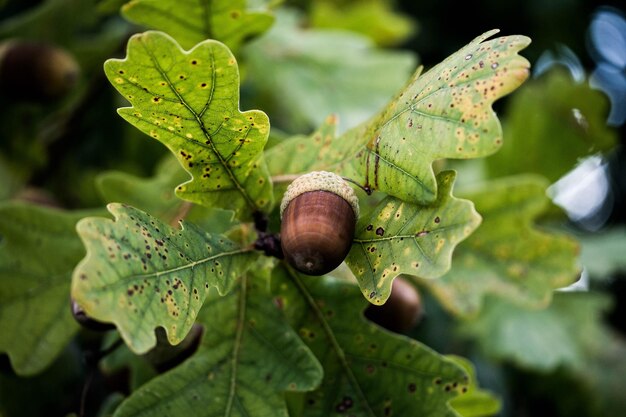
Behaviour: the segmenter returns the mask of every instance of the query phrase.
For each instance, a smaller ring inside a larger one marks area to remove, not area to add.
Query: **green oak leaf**
[[[207,39],[213,39],[221,41],[234,51],[238,49],[243,42],[266,31],[273,23],[274,17],[265,10],[250,10],[247,6],[247,0],[132,0],[122,7],[122,15],[130,21],[166,32],[177,40],[184,48],[188,49]]]
[[[545,372],[564,366],[570,369],[589,369],[593,358],[587,356],[590,347],[599,342],[604,343],[610,338],[601,324],[603,314],[610,305],[610,299],[605,295],[592,293],[556,292],[551,303],[546,309],[532,310],[500,298],[490,297],[479,315],[473,320],[463,322],[460,327],[461,332],[475,341],[484,353],[490,357],[512,361],[521,367]]]
[[[423,278],[436,278],[444,274],[449,270],[453,251],[456,245],[472,233],[478,226],[481,220],[470,201],[460,200],[452,196],[452,189],[456,175],[454,171],[444,171],[438,175],[439,194],[437,200],[428,207],[405,202],[394,197],[386,197],[368,214],[361,217],[357,225],[352,248],[345,261],[356,276],[363,295],[373,304],[382,305],[390,296],[393,279],[401,274],[417,275]]]
[[[66,212],[18,203],[5,203],[0,206],[0,335],[0,352],[6,352],[16,373],[23,376],[37,374],[50,365],[68,343],[78,329],[78,325],[71,315],[69,293],[72,269],[85,253],[75,229],[76,222],[87,214],[86,212]]]
[[[582,157],[611,149],[616,144],[616,131],[605,125],[610,103],[601,91],[595,90],[587,83],[577,83],[563,70],[553,70],[548,73],[527,83],[509,102],[503,118],[506,127],[504,143],[500,152],[485,161],[490,175],[495,177],[532,172],[546,177],[551,181],[555,181],[572,169]]]
[[[192,176],[191,180],[177,187],[176,194],[182,198],[209,207],[225,207],[239,212],[247,208],[246,214],[267,209],[273,202],[270,182],[262,153],[269,131],[269,122],[265,113],[256,110],[239,112],[239,74],[235,58],[223,44],[210,40],[203,42],[190,51],[183,51],[173,39],[160,32],[150,31],[135,35],[129,40],[127,57],[122,60],[112,59],[105,62],[105,73],[113,85],[134,106],[119,109],[118,113],[127,121],[145,133],[165,144]]]
[[[315,389],[322,379],[322,368],[310,351],[281,317],[267,290],[267,281],[259,277],[241,279],[240,285],[224,297],[213,297],[203,308],[198,317],[205,328],[200,348],[192,357],[173,370],[156,378],[132,394],[116,412],[115,417],[156,416],[256,416],[288,416],[283,391],[305,391]]]
[[[465,316],[477,314],[481,307],[482,300],[487,294],[506,298],[518,304],[539,308],[548,305],[553,290],[570,284],[576,280],[580,271],[577,259],[579,247],[575,240],[564,235],[537,230],[533,225],[533,220],[547,208],[549,201],[545,193],[548,184],[543,178],[529,175],[502,179],[486,183],[479,189],[463,196],[474,202],[477,210],[483,218],[482,226],[456,249],[453,258],[451,271],[437,280],[421,280],[452,313]]]
[[[338,114],[341,132],[360,123],[383,107],[403,85],[415,67],[415,57],[410,53],[376,48],[370,39],[358,34],[345,31],[307,28],[300,17],[292,11],[283,9],[278,12],[275,26],[264,36],[250,44],[242,51],[246,59],[247,77],[246,84],[260,94],[271,99],[263,108],[274,106],[276,111],[271,113],[273,123],[293,132],[307,131],[320,125],[329,114]]]
[[[338,137],[316,142],[302,138],[287,141],[275,147],[275,152],[284,152],[301,161],[307,169],[332,171],[361,182],[369,188],[382,191],[403,200],[424,204],[432,203],[437,197],[437,186],[432,163],[443,158],[464,159],[484,157],[497,151],[502,143],[501,125],[491,107],[494,101],[516,89],[529,75],[529,62],[516,53],[529,44],[530,40],[523,36],[510,36],[486,40],[497,31],[491,31],[482,35],[421,76],[419,70],[401,93],[381,112],[367,122]],[[300,173],[306,171],[294,164],[290,173]]]
[[[473,364],[468,360],[462,357],[452,355],[448,355],[447,358],[453,361],[464,369],[470,377],[467,391],[465,395],[454,398],[449,402],[455,411],[463,417],[485,417],[497,415],[501,408],[500,402],[491,392],[479,388],[477,382],[476,373]]]
[[[352,1],[340,4],[332,0],[319,1],[311,2],[311,23],[314,27],[343,29],[363,34],[374,40],[378,45],[385,46],[397,45],[416,32],[416,24],[410,16],[395,11],[393,6],[388,0],[366,0]]]
[[[324,368],[324,379],[319,389],[306,393],[303,399],[303,417],[338,415],[379,416],[458,416],[447,403],[452,399],[467,390],[468,377],[462,369],[449,360],[414,340],[387,331],[365,320],[363,313],[366,303],[353,283],[337,280],[330,277],[304,277],[277,267],[273,280],[277,304],[282,308],[294,327],[322,364]]]
[[[115,323],[126,344],[136,353],[144,353],[156,344],[154,329],[159,325],[165,329],[169,342],[174,345],[182,341],[193,324],[210,288],[215,286],[222,295],[230,290],[236,278],[245,272],[253,255],[250,249],[239,247],[221,235],[211,235],[201,230],[191,223],[181,222],[181,229],[176,229],[137,209],[119,204],[108,204],[108,210],[115,216],[115,221],[103,218],[86,218],[78,223],[77,230],[87,249],[87,255],[74,270],[72,281],[72,297],[85,311],[89,316],[99,321]]]
[[[177,224],[179,220],[185,219],[213,233],[224,233],[234,225],[233,212],[216,208],[208,208],[192,204],[177,198],[174,192],[175,186],[190,178],[174,157],[168,156],[159,163],[154,176],[149,178],[141,178],[121,171],[108,171],[97,176],[96,183],[98,188],[105,201],[124,203],[147,212],[171,225]]]

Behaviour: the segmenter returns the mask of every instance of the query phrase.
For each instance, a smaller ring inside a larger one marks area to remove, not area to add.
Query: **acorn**
[[[389,299],[382,305],[369,305],[364,314],[371,321],[391,331],[398,333],[405,333],[415,327],[420,320],[423,314],[423,308],[420,294],[414,286],[401,277],[397,277],[393,282]]]
[[[309,275],[322,275],[331,271],[341,264],[350,250],[359,213],[358,199],[352,188],[338,175],[323,171],[316,171],[301,176],[291,183],[285,193],[280,207],[281,219],[281,246],[286,261],[300,272]]]
[[[0,92],[5,95],[17,100],[42,102],[57,99],[65,95],[76,85],[80,72],[80,68],[75,58],[62,48],[45,43],[19,40],[9,40],[0,44]]]

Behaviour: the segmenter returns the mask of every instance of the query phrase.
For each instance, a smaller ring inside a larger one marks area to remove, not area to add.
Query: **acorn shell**
[[[282,221],[281,226],[281,245],[286,261],[299,271],[309,275],[322,275],[331,271],[341,264],[350,250],[355,231],[356,222],[358,215],[358,201],[352,189],[338,175],[322,172],[315,172],[301,177],[292,183],[286,193],[281,206]]]
[[[406,280],[399,276],[393,281],[391,293],[389,298],[385,304],[379,306],[375,305],[369,305],[365,312],[365,317],[377,324],[387,329],[397,333],[406,333],[416,326],[423,314],[423,307],[420,295],[416,288]]]
[[[0,90],[3,94],[19,100],[32,101],[44,101],[57,99],[68,93],[77,83],[80,72],[79,65],[73,56],[63,49],[57,46],[45,43],[20,40],[7,40],[0,45]]]

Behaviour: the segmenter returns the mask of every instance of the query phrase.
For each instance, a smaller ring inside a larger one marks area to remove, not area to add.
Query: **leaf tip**
[[[478,44],[490,38],[496,34],[500,32],[500,29],[495,28],[497,29],[492,29],[476,37],[471,43]]]

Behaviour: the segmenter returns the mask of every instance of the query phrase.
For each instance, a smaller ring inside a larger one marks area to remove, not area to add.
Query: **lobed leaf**
[[[545,193],[548,184],[543,178],[532,176],[518,176],[486,183],[479,189],[464,196],[474,202],[477,210],[483,217],[483,223],[479,229],[455,250],[452,271],[437,280],[423,280],[424,285],[428,286],[450,312],[462,316],[474,315],[480,310],[483,298],[490,295],[508,299],[518,304],[538,308],[548,305],[553,290],[570,284],[576,280],[579,273],[577,258],[579,250],[578,244],[571,238],[561,235],[539,231],[533,225],[533,220],[546,209],[549,201]]]
[[[245,40],[265,32],[272,24],[274,20],[273,16],[266,11],[256,10],[250,10],[246,0],[132,0],[122,7],[122,15],[133,22],[166,32],[177,40],[186,50],[207,39],[214,39],[223,42],[232,50],[237,50]]]
[[[69,295],[70,279],[73,268],[85,253],[75,229],[76,223],[86,212],[66,212],[18,203],[5,203],[0,206],[0,335],[0,352],[6,352],[16,373],[23,376],[30,376],[41,372],[54,361],[79,328],[71,314]]]
[[[113,85],[134,106],[118,109],[119,114],[130,123],[145,133],[165,144],[192,176],[191,180],[177,187],[176,194],[182,198],[209,207],[221,207],[234,210],[244,216],[256,211],[264,211],[273,204],[271,186],[262,153],[269,133],[269,120],[262,111],[239,112],[239,75],[236,60],[224,45],[216,41],[205,41],[187,52],[182,50],[172,38],[160,32],[149,31],[132,37],[129,41],[127,57],[122,60],[112,59],[105,62],[105,73]]]
[[[341,136],[320,142],[299,138],[277,146],[297,160],[302,160],[307,169],[332,171],[359,181],[369,188],[382,191],[402,200],[423,204],[431,203],[437,199],[437,186],[432,167],[434,161],[444,158],[463,159],[483,157],[496,152],[502,144],[501,126],[491,107],[494,101],[516,89],[529,75],[529,62],[516,53],[528,45],[530,40],[523,36],[503,37],[487,40],[496,30],[482,35],[421,76],[421,68],[400,94],[381,112],[362,125],[350,130]],[[297,166],[291,166],[292,173],[299,173],[305,170]]]
[[[123,339],[135,353],[144,353],[156,344],[155,327],[161,326],[165,329],[169,342],[174,345],[182,341],[193,324],[210,288],[215,286],[222,295],[231,289],[235,279],[247,270],[252,253],[249,249],[239,247],[224,237],[206,233],[190,223],[181,222],[181,229],[176,229],[137,209],[119,204],[109,204],[108,209],[115,216],[115,221],[102,218],[87,218],[78,223],[77,230],[87,249],[87,254],[74,271],[72,279],[72,296],[90,317],[100,321],[115,323]]]
[[[437,197],[437,186],[431,165],[433,161],[444,158],[463,159],[483,157],[496,152],[502,143],[501,125],[491,107],[494,101],[516,89],[529,76],[529,62],[516,53],[531,43],[525,36],[512,36],[486,40],[498,31],[490,31],[480,36],[423,75],[417,76],[399,96],[370,124],[359,134],[366,137],[367,142],[359,160],[360,172],[365,171],[365,183],[377,189],[407,201],[432,202]]]
[[[188,360],[170,372],[156,378],[132,394],[116,412],[115,417],[162,416],[281,416],[288,417],[283,392],[312,390],[318,386],[322,377],[322,369],[315,358],[304,344],[282,318],[272,301],[266,288],[267,282],[259,277],[242,279],[237,288],[224,297],[214,298],[205,305],[198,318],[205,328],[202,342],[197,352]]]
[[[396,415],[405,416],[458,416],[448,405],[449,400],[466,391],[469,380],[464,371],[449,360],[414,340],[388,332],[365,320],[363,316],[364,302],[355,284],[326,277],[306,277],[281,269],[276,269],[273,283],[276,293],[276,301],[323,366],[324,378],[319,389],[304,394],[302,417],[335,415],[382,416]]]
[[[374,304],[383,304],[389,297],[394,278],[401,274],[417,275],[423,278],[436,278],[444,274],[449,270],[453,251],[456,245],[472,233],[480,224],[480,217],[475,211],[471,202],[452,197],[452,188],[456,175],[454,171],[446,171],[438,174],[439,194],[438,199],[430,206],[422,206],[402,201],[394,197],[388,197],[383,200],[366,216],[362,216],[357,225],[355,238],[346,262],[356,277],[362,292],[367,299]]]

